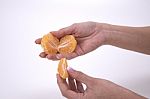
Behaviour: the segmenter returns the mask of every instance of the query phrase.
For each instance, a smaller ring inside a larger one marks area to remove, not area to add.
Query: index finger
[[[69,89],[69,87],[66,81],[67,80],[62,79],[59,75],[58,73],[57,76],[57,83],[61,92],[64,97],[69,98],[73,98],[77,97],[77,93]]]
[[[75,27],[76,26],[72,25],[61,29],[57,31],[52,31],[51,33],[58,38],[60,38],[66,35],[73,34],[74,34],[75,28]]]

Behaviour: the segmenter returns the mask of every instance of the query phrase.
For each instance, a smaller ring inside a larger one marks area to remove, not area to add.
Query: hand
[[[60,90],[63,96],[69,99],[147,99],[129,90],[115,84],[107,80],[95,78],[88,76],[85,74],[81,72],[71,69],[69,69],[68,72],[70,76],[68,79],[68,84],[67,81],[63,79],[57,74],[57,82]],[[84,89],[82,85],[83,82],[87,87],[84,91]],[[76,85],[75,83],[76,80]]]
[[[76,57],[79,56],[83,55],[94,50],[100,46],[103,45],[106,39],[105,40],[104,26],[107,24],[102,24],[94,22],[85,22],[81,23],[76,23],[68,27],[64,28],[61,29],[57,31],[53,31],[52,34],[58,38],[60,38],[64,36],[69,34],[74,35],[74,36],[77,41],[77,46],[74,52],[66,55],[59,54],[53,55],[48,55],[43,52],[39,55],[43,58],[47,57],[48,59],[55,60],[63,58],[61,57],[66,57],[67,59],[71,59]],[[41,38],[34,41],[38,44],[40,44],[41,40]]]

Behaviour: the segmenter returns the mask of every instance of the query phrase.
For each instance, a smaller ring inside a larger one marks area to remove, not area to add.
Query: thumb
[[[68,70],[69,76],[70,76],[75,79],[87,85],[87,86],[91,86],[92,84],[92,82],[94,78],[91,77],[79,71],[77,71],[73,69],[70,67],[68,67],[67,70]]]

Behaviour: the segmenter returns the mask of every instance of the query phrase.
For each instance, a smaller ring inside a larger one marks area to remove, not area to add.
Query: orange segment
[[[75,50],[77,43],[77,42],[74,37],[73,35],[68,35],[64,36],[64,37],[60,39],[60,43],[58,47],[58,51],[63,54],[70,53],[71,53]]]
[[[59,63],[58,66],[58,72],[60,76],[64,79],[68,78],[67,66],[68,66],[66,58],[62,58]]]
[[[45,35],[44,35],[41,41],[41,45],[43,48],[45,53],[48,54],[56,54],[57,52],[57,48],[59,44],[59,40],[50,33],[49,33]]]

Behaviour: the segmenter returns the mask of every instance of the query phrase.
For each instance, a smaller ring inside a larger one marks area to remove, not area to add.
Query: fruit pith
[[[77,42],[74,37],[73,35],[67,35],[61,38],[59,42],[59,39],[55,37],[50,33],[49,33],[45,35],[44,35],[41,41],[41,45],[43,48],[45,53],[48,54],[54,54],[59,53],[64,54],[71,53],[75,50],[77,43]],[[65,58],[61,58],[59,63],[58,66],[58,72],[60,76],[64,79],[66,79],[68,76],[67,68],[68,64],[67,63],[67,59]]]
[[[77,42],[74,37],[73,35],[67,35],[60,39],[60,42],[59,39],[55,37],[50,33],[49,33],[45,35],[44,35],[41,41],[41,45],[43,48],[45,53],[48,54],[56,54],[58,52],[62,54],[65,54],[73,52],[75,50],[77,43]]]
[[[66,58],[62,58],[59,63],[58,66],[58,72],[60,76],[64,79],[68,78],[67,66],[68,66]]]
[[[43,48],[45,53],[48,54],[56,54],[57,52],[57,48],[59,44],[59,40],[50,33],[45,35],[44,35],[41,41],[41,45]]]

